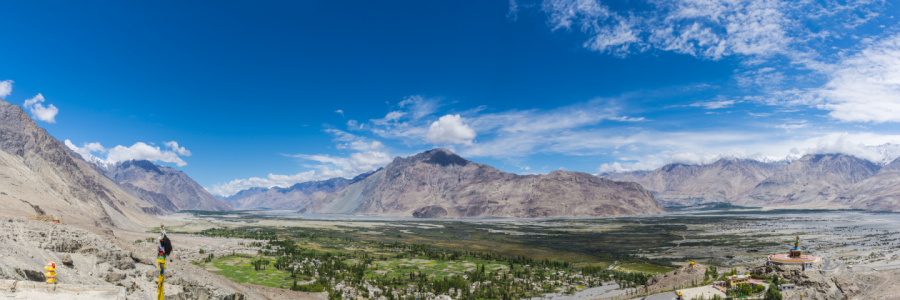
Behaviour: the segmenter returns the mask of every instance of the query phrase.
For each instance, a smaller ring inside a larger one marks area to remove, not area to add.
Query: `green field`
[[[285,288],[290,288],[294,281],[290,276],[290,272],[279,270],[270,266],[264,270],[256,271],[251,264],[251,258],[247,256],[233,256],[229,255],[214,259],[210,262],[198,264],[216,273],[224,276],[234,281],[272,287]],[[274,261],[271,257],[266,259]]]
[[[653,274],[657,274],[666,273],[676,269],[675,267],[655,265],[656,264],[636,263],[627,263],[619,265],[618,264],[619,270],[622,270],[636,272],[644,272]]]
[[[259,253],[269,261],[268,267],[257,271],[251,263],[256,257],[220,257],[201,265],[234,281],[308,291],[326,291],[336,300],[349,290],[355,295],[386,296],[389,300],[414,299],[418,292],[445,294],[453,290],[451,297],[463,299],[510,299],[538,297],[546,293],[579,290],[614,281],[622,287],[635,287],[643,284],[650,276],[671,271],[694,257],[673,256],[669,251],[679,244],[681,249],[711,247],[742,247],[772,244],[751,236],[706,233],[698,240],[694,228],[705,226],[737,226],[747,221],[741,217],[723,218],[711,217],[671,217],[568,220],[534,220],[526,222],[498,222],[421,220],[369,221],[309,221],[313,226],[258,226],[252,214],[228,217],[232,220],[247,220],[240,226],[212,228],[193,233],[210,236],[245,238],[265,241]],[[484,281],[492,281],[491,287],[470,288]]]

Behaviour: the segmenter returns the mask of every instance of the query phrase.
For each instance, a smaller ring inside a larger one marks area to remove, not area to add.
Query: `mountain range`
[[[884,167],[870,161],[845,154],[808,154],[790,162],[765,162],[743,159],[721,159],[713,163],[700,165],[678,164],[669,164],[652,171],[644,171],[598,174],[602,177],[638,183],[652,191],[660,202],[667,206],[689,206],[706,203],[721,202],[739,205],[774,207],[815,208],[855,208],[873,210],[900,210],[900,175],[900,162],[894,161]]]
[[[241,192],[225,200],[214,197],[183,172],[144,160],[136,160],[111,163],[88,156],[90,162],[39,127],[19,106],[0,101],[0,192],[0,199],[8,208],[3,211],[13,217],[34,214],[62,215],[66,221],[101,227],[131,227],[157,222],[153,216],[184,210],[231,210],[232,206],[240,208],[274,208],[298,210],[313,213],[335,213],[430,217],[547,217],[570,216],[610,216],[660,213],[664,211],[650,192],[635,183],[614,181],[583,173],[558,171],[545,175],[519,175],[503,172],[489,166],[469,161],[445,149],[435,149],[405,158],[398,157],[387,167],[349,179],[338,178],[317,182],[300,183],[288,188],[255,189]]]
[[[87,228],[126,228],[142,230],[147,226],[159,222],[151,215],[163,212],[158,206],[134,196],[100,172],[99,168],[85,161],[77,154],[35,124],[33,120],[18,106],[0,100],[0,202],[3,206],[0,215],[19,218],[30,215],[51,215],[71,224],[77,224]]]
[[[112,164],[100,165],[100,169],[111,179],[140,198],[156,204],[160,209],[170,212],[182,210],[202,210],[215,211],[232,210],[231,205],[225,201],[214,196],[184,173],[173,168],[158,165],[146,160],[133,160]]]
[[[352,183],[345,188],[314,201],[300,212],[309,213],[362,214],[426,217],[550,217],[573,216],[612,216],[661,213],[665,211],[648,191],[636,183],[615,181],[580,172],[556,171],[546,175],[518,175],[500,171],[490,166],[469,161],[445,149],[438,148],[405,158],[397,157],[387,166]]]
[[[287,188],[281,188],[277,187],[269,188],[263,188],[259,187],[245,190],[224,199],[236,209],[274,209],[297,210],[302,208],[309,204],[316,199],[344,188],[354,181],[339,177],[321,181],[314,181],[299,183]]]
[[[11,216],[34,214],[61,215],[70,222],[98,226],[128,227],[155,221],[153,216],[185,210],[282,209],[321,214],[356,214],[423,217],[520,217],[609,216],[662,213],[664,206],[688,206],[717,202],[754,206],[810,208],[852,208],[872,210],[900,210],[900,159],[883,165],[845,154],[809,154],[790,162],[763,162],[746,159],[721,159],[709,164],[669,164],[654,170],[591,175],[586,173],[558,171],[543,175],[520,175],[503,172],[490,166],[469,161],[445,149],[435,149],[407,157],[397,157],[386,167],[349,179],[341,178],[301,183],[285,188],[253,188],[222,199],[213,196],[183,172],[144,160],[128,161],[112,164],[94,158],[90,163],[36,125],[20,107],[0,100],[0,200],[6,207],[3,214]]]
[[[599,176],[616,180],[636,182],[654,192],[660,202],[667,206],[688,206],[711,202],[732,202],[736,199],[740,199],[760,182],[773,175],[785,165],[778,163],[766,163],[753,160],[741,159],[721,159],[710,164],[701,165],[691,164],[669,164],[652,171],[641,171],[622,173],[604,173]]]

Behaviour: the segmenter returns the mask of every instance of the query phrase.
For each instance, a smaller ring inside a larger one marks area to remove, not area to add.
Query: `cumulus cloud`
[[[0,81],[0,98],[3,98],[11,94],[13,86],[13,81],[11,80],[3,80],[5,81]]]
[[[183,147],[179,147],[178,142],[172,141],[163,143],[170,149],[162,149],[158,146],[149,145],[142,142],[138,142],[128,147],[120,145],[107,149],[97,142],[89,143],[84,143],[80,148],[66,138],[65,143],[66,146],[82,156],[82,158],[90,162],[105,164],[112,164],[132,160],[147,160],[156,162],[173,163],[180,167],[188,164],[180,156],[190,156],[191,152]],[[105,158],[101,158],[95,154],[105,154]]]
[[[813,138],[804,141],[805,146],[793,151],[797,154],[809,153],[812,154],[830,154],[837,153],[846,154],[871,161],[880,164],[886,164],[900,157],[900,135],[886,135],[871,133],[860,133],[839,132]]]
[[[55,123],[55,117],[58,113],[58,109],[52,104],[45,106],[42,104],[45,102],[45,98],[40,93],[32,98],[25,101],[23,106],[30,111],[33,117],[39,120],[50,123]]]
[[[431,124],[425,136],[425,140],[431,143],[440,145],[457,144],[472,145],[473,140],[476,136],[476,132],[472,128],[465,124],[459,114],[454,115],[446,115],[441,117],[436,121]]]
[[[829,116],[842,121],[871,122],[879,123],[886,122],[900,122],[900,33],[872,45],[839,63],[838,68],[832,75],[828,82],[819,93],[825,101],[817,107],[830,111]]]
[[[188,164],[183,160],[181,158],[177,152],[164,150],[157,146],[153,146],[142,142],[138,142],[128,147],[120,145],[108,150],[106,162],[115,163],[133,160],[147,160],[159,162],[173,163],[180,167]]]

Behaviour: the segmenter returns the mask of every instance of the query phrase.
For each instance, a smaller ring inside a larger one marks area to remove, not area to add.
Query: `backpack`
[[[166,235],[163,235],[162,241],[165,255],[167,256],[170,255],[171,252],[173,248],[171,242]]]

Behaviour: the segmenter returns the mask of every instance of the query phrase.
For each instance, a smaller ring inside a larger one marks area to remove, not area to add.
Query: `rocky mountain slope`
[[[855,209],[900,211],[900,157],[889,164],[880,169],[875,175],[858,182],[842,193],[837,200],[838,203],[846,204]]]
[[[149,202],[156,204],[159,208],[168,212],[174,212],[180,210],[207,210],[216,211],[231,210],[231,206],[227,202],[212,195],[205,189],[184,173],[173,168],[157,165],[152,162],[143,160],[121,162],[104,168],[106,175],[125,188],[132,191],[136,195]]]
[[[253,188],[242,191],[225,199],[236,209],[274,209],[297,210],[306,206],[318,199],[322,199],[327,195],[340,190],[355,182],[363,179],[374,172],[362,174],[353,179],[338,178],[334,178],[322,181],[315,181],[299,183],[287,188],[281,188],[277,187],[269,188]]]
[[[808,154],[799,159],[794,161],[760,183],[750,191],[737,203],[747,205],[780,206],[806,206],[818,208],[839,208],[840,204],[831,202],[855,184],[872,176],[879,170],[879,166],[869,161],[848,155],[840,154]]]
[[[64,222],[94,228],[107,227],[136,228],[159,222],[148,213],[160,213],[159,208],[128,193],[101,173],[97,168],[83,159],[41,128],[18,106],[0,100],[0,202],[3,206],[0,215],[20,218],[32,214],[47,214],[62,218]]]
[[[613,181],[584,173],[556,171],[546,175],[518,175],[503,172],[487,165],[471,162],[445,149],[435,149],[405,158],[396,158],[386,167],[343,189],[311,204],[300,211],[310,213],[369,214],[378,215],[429,217],[548,217],[571,216],[610,216],[660,213],[664,211],[649,192],[636,183]]]
[[[735,202],[759,183],[777,172],[784,165],[777,163],[766,163],[753,160],[725,158],[710,164],[700,165],[678,164],[670,164],[649,172],[643,171],[620,173],[604,173],[599,176],[615,180],[635,182],[652,191],[659,201],[666,206],[688,206],[713,202]]]

